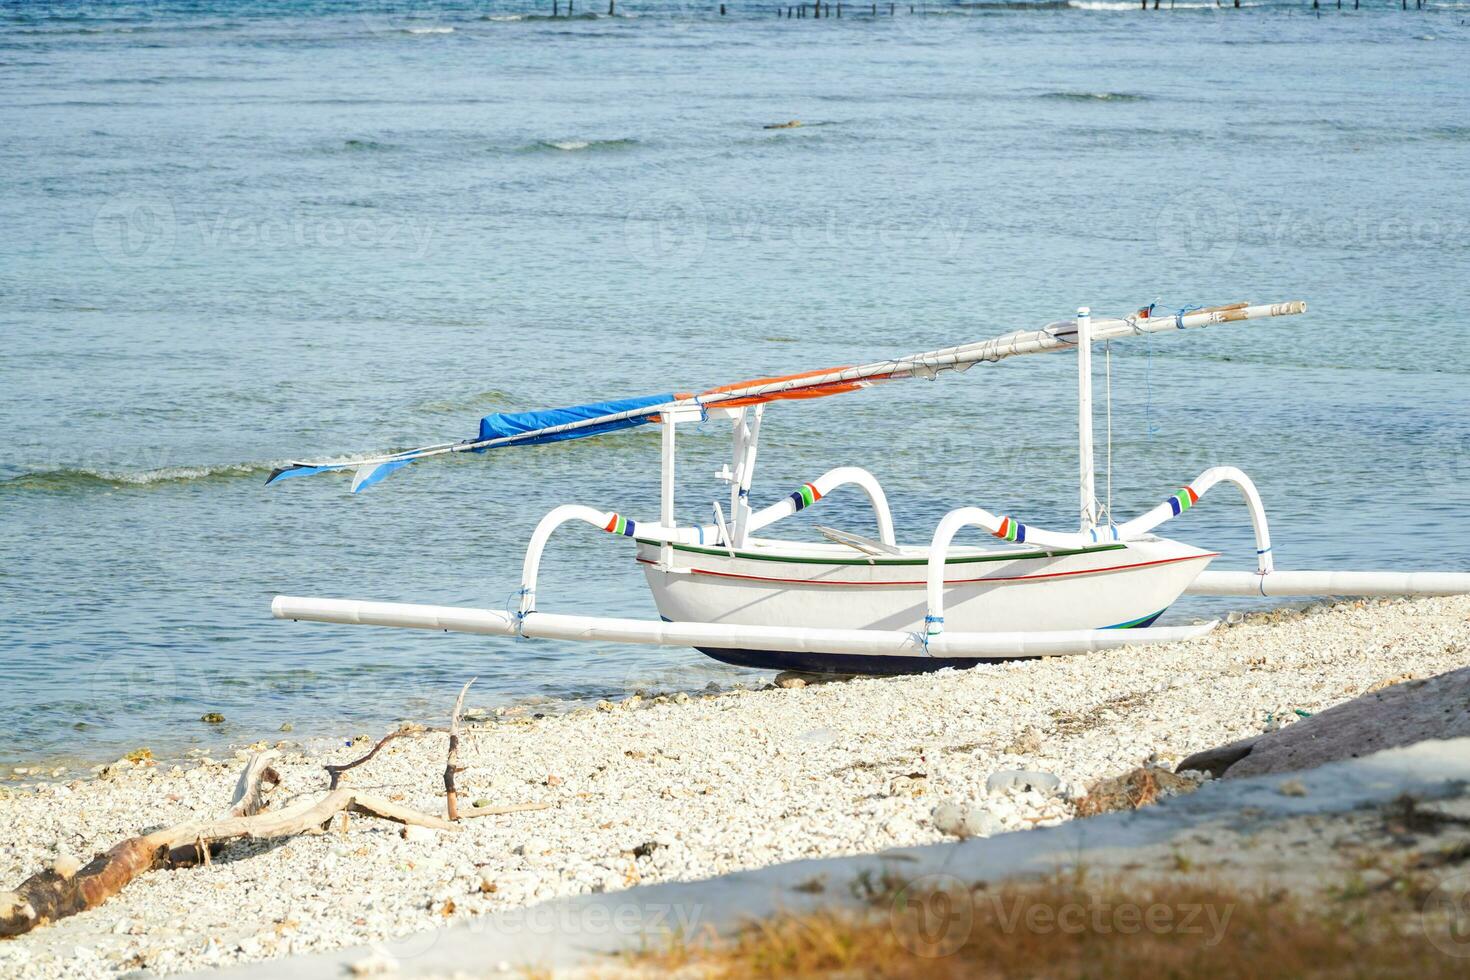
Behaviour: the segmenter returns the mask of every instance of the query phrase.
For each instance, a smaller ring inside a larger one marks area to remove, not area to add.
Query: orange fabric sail
[[[719,401],[720,408],[731,408],[754,405],[779,400],[812,399],[857,390],[878,381],[887,380],[890,376],[882,376],[853,381],[832,382],[815,386],[775,392],[768,394],[755,394],[751,396]],[[773,377],[753,379],[715,387],[700,393],[701,398],[722,393],[828,374],[839,371],[847,370],[850,366],[844,366]]]

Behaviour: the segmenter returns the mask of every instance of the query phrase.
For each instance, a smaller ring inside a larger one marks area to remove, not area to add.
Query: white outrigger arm
[[[1304,302],[1263,305],[1241,303],[1154,316],[1152,307],[1125,318],[1093,319],[1085,307],[1071,319],[978,342],[867,364],[727,385],[695,394],[670,394],[537,412],[491,415],[482,420],[479,438],[355,460],[291,464],[273,473],[268,481],[333,470],[354,470],[353,491],[364,489],[411,462],[434,456],[579,438],[655,422],[663,425],[660,514],[657,523],[631,520],[615,512],[574,504],[555,507],[536,526],[525,556],[519,607],[514,611],[280,596],[271,605],[276,618],[456,631],[502,636],[828,654],[987,659],[1071,654],[1149,642],[1170,642],[1201,635],[1215,625],[1005,632],[944,631],[946,571],[954,535],[977,526],[1002,541],[1062,552],[1148,539],[1153,530],[1189,509],[1220,482],[1237,486],[1249,508],[1257,547],[1257,568],[1251,572],[1201,572],[1185,590],[1191,594],[1224,596],[1421,595],[1470,592],[1470,574],[1447,572],[1382,572],[1276,571],[1265,510],[1253,482],[1240,470],[1225,466],[1209,468],[1154,508],[1127,522],[1102,524],[1094,488],[1091,345],[1097,341],[1303,313]],[[1078,348],[1080,526],[1076,531],[1051,531],[976,507],[961,507],[942,518],[925,553],[927,612],[922,631],[640,620],[551,614],[536,608],[540,559],[553,533],[565,523],[579,522],[658,547],[660,570],[673,573],[675,545],[723,549],[733,558],[759,531],[851,484],[866,493],[876,516],[877,539],[824,530],[831,539],[869,555],[899,555],[887,499],[876,478],[857,466],[832,469],[772,505],[756,511],[748,503],[764,409],[773,401],[827,396],[890,381],[965,371],[975,364],[1072,347]],[[733,461],[718,474],[730,483],[729,512],[715,502],[711,524],[679,526],[675,517],[674,481],[677,426],[716,417],[733,421]]]

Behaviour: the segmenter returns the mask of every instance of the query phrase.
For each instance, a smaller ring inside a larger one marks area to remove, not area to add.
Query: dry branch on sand
[[[337,814],[357,813],[411,826],[450,831],[459,830],[459,819],[547,808],[550,804],[536,803],[497,807],[458,808],[454,778],[457,772],[458,722],[469,683],[465,685],[456,701],[451,723],[448,763],[444,775],[448,819],[431,816],[373,795],[338,786],[342,773],[368,761],[399,732],[384,738],[365,756],[347,765],[326,767],[331,780],[328,792],[318,799],[301,799],[275,810],[268,810],[270,794],[282,780],[271,764],[278,754],[273,750],[253,755],[240,775],[229,808],[216,819],[190,821],[125,840],[81,866],[72,858],[59,859],[52,867],[31,876],[12,892],[0,892],[0,937],[20,935],[48,923],[100,906],[142,873],[159,868],[177,868],[206,862],[228,841],[236,839],[263,840],[323,831]]]

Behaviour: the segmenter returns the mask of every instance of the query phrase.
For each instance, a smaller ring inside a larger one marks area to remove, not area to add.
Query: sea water
[[[1099,490],[1121,520],[1147,509],[1210,464],[1237,464],[1260,484],[1284,568],[1470,568],[1463,488],[1470,475],[1470,248],[1470,12],[1464,4],[1312,11],[1307,3],[1139,11],[1127,2],[1015,3],[844,7],[842,19],[786,19],[770,4],[621,2],[553,20],[549,2],[9,2],[0,22],[0,763],[103,759],[144,744],[159,752],[267,737],[289,722],[298,736],[339,736],[445,714],[459,685],[477,675],[472,703],[550,705],[762,678],[683,651],[274,622],[268,604],[277,592],[506,608],[514,604],[524,546],[539,516],[566,501],[652,518],[658,505],[657,430],[416,465],[356,497],[341,476],[262,485],[276,464],[471,437],[482,414],[682,390],[929,349],[1047,323],[1088,304],[1097,316],[1237,301],[1308,300],[1308,316],[1120,342],[1097,353]],[[946,509],[976,503],[1045,527],[1076,520],[1075,360],[1062,353],[769,410],[753,498],[763,505],[835,465],[867,466],[886,486],[902,540],[923,543]],[[638,617],[655,615],[628,545],[576,526],[557,535],[542,570],[542,609]],[[1254,556],[1246,510],[1224,489],[1168,527],[1170,535],[1223,551],[1216,568],[1250,568]],[[728,425],[681,428],[680,519],[709,521]],[[863,496],[841,491],[792,522],[871,531]],[[1165,621],[1183,621],[1252,603],[1183,600]]]

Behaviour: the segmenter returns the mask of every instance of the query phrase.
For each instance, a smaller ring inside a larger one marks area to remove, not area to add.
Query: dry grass
[[[1053,711],[1051,722],[1045,729],[1051,737],[1072,737],[1083,734],[1116,720],[1148,702],[1155,696],[1153,691],[1136,691],[1115,696],[1081,711]]]
[[[1093,884],[1081,877],[1058,877],[1038,882],[971,887],[944,876],[903,884],[888,878],[859,882],[854,890],[869,903],[858,908],[780,915],[752,924],[729,940],[679,943],[661,952],[641,954],[626,965],[635,973],[724,978],[808,976],[906,978],[1128,978],[1140,976],[1194,978],[1409,977],[1417,979],[1466,976],[1467,961],[1443,953],[1423,932],[1449,935],[1447,922],[1426,922],[1403,896],[1354,893],[1348,897],[1302,899],[1280,891],[1251,892],[1196,881],[1118,880]]]

